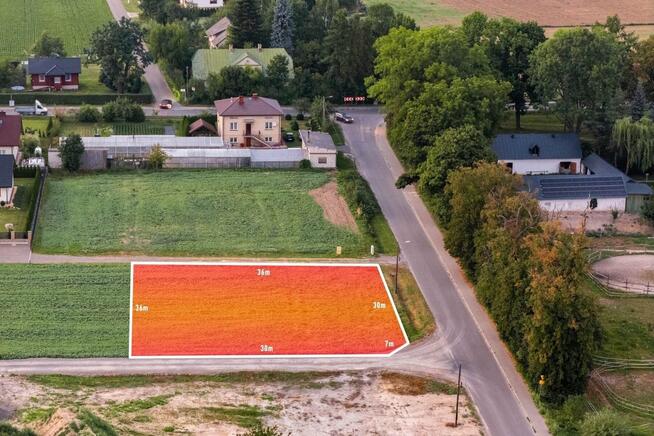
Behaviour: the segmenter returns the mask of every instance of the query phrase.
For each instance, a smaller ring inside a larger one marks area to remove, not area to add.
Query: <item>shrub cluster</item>
[[[154,100],[152,94],[148,93],[134,94],[117,94],[113,93],[101,94],[85,94],[62,92],[57,93],[51,92],[40,93],[38,92],[32,92],[23,94],[7,93],[0,93],[0,101],[9,101],[12,97],[17,105],[32,105],[36,99],[45,105],[51,105],[74,106],[85,104],[96,105],[101,105],[119,98],[127,99],[135,103],[144,104],[151,104]]]
[[[80,107],[78,114],[78,121],[86,123],[93,123],[101,121],[102,117],[101,113],[96,107],[89,105],[85,104]]]
[[[365,225],[368,232],[373,235],[372,220],[381,213],[380,208],[374,195],[368,184],[359,174],[354,168],[348,170],[340,170],[337,176],[339,188],[341,193],[357,218],[361,219]]]
[[[140,105],[124,98],[119,98],[114,101],[105,104],[102,108],[102,119],[107,122],[121,121],[123,120],[129,122],[145,122],[145,115],[143,110]]]

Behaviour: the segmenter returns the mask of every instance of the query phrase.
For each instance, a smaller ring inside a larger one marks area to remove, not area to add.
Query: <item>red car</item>
[[[159,106],[162,109],[172,109],[173,105],[173,101],[170,99],[162,99]]]

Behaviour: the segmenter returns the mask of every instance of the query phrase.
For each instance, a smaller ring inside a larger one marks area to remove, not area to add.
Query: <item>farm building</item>
[[[0,206],[4,206],[12,203],[14,191],[14,157],[11,155],[0,155]]]
[[[533,194],[538,200],[542,209],[550,211],[583,211],[589,209],[600,211],[616,210],[637,213],[644,202],[653,192],[647,185],[634,181],[595,154],[583,158],[579,137],[575,134],[551,134],[508,134],[498,135],[491,146],[500,164],[504,165],[514,173],[523,175],[527,191]]]
[[[305,130],[300,130],[299,132],[302,143],[302,148],[305,152],[305,158],[309,160],[313,168],[336,168],[336,156],[337,154],[336,147],[331,137],[328,133]]]
[[[0,155],[4,155],[8,154],[12,155],[15,160],[18,160],[18,156],[21,143],[22,119],[19,114],[10,114],[0,110]]]
[[[263,48],[260,43],[257,48],[247,49],[237,49],[230,45],[229,48],[203,49],[198,50],[193,57],[192,63],[193,79],[206,80],[211,73],[217,74],[224,68],[228,66],[239,66],[259,70],[265,73],[270,62],[275,56],[280,55],[285,56],[288,60],[288,65],[289,77],[293,78],[293,60],[284,48]]]
[[[180,0],[180,4],[185,7],[196,7],[202,9],[212,9],[222,7],[224,4],[223,0]]]
[[[206,35],[209,43],[209,47],[213,49],[218,48],[224,45],[227,40],[229,27],[231,26],[231,20],[227,17],[223,17],[206,31]]]
[[[31,78],[32,89],[78,90],[79,86],[79,76],[81,72],[81,60],[77,57],[68,57],[64,58],[56,57],[38,57],[28,59],[27,73]]]
[[[217,126],[218,134],[225,143],[232,147],[277,147],[282,145],[281,128],[283,113],[282,109],[277,100],[254,95],[247,97],[240,96],[214,101],[217,114]]]

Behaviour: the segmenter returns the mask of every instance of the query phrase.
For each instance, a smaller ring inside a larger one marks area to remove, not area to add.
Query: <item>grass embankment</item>
[[[220,170],[172,171],[100,173],[76,176],[51,175],[48,180],[34,248],[39,252],[77,254],[136,253],[161,255],[268,256],[334,257],[336,246],[342,246],[343,257],[359,257],[367,252],[367,238],[332,224],[324,219],[322,209],[307,192],[328,183],[329,173],[314,171],[290,171]]]
[[[0,331],[0,359],[13,359],[33,357],[126,357],[128,350],[129,299],[129,265],[123,264],[95,265],[91,264],[13,265],[0,265]],[[410,272],[404,269],[400,271],[398,295],[394,291],[394,281],[391,276],[394,266],[385,267],[386,276],[405,329],[412,342],[434,331],[434,321]],[[248,374],[229,374],[216,377],[215,381],[253,381]],[[64,385],[79,383],[79,379],[72,379],[61,376],[49,376],[44,379]],[[112,379],[117,383],[138,383],[144,379],[137,376]],[[277,373],[257,375],[279,381]]]
[[[383,265],[382,268],[386,281],[397,307],[402,323],[411,343],[432,334],[436,327],[434,319],[418,285],[410,271],[406,268],[400,268],[398,278],[398,290],[395,289],[395,265]]]
[[[15,60],[19,58],[23,59],[43,32],[63,39],[66,51],[70,55],[80,55],[88,45],[92,32],[102,25],[113,20],[106,0],[68,0],[64,3],[60,0],[0,0],[0,42],[0,58]]]

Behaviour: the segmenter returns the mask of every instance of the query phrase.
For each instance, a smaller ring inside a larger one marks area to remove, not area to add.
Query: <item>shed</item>
[[[219,136],[215,126],[201,118],[190,124],[188,134],[193,137],[200,136]]]
[[[305,151],[305,156],[311,163],[312,167],[317,168],[327,168],[331,169],[336,168],[336,158],[337,152],[336,147],[330,135],[327,133],[308,130],[300,130],[299,132],[302,143],[302,147]]]

